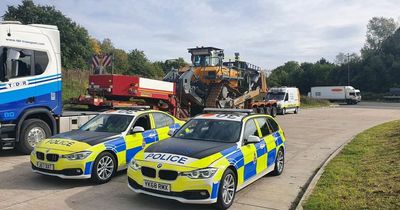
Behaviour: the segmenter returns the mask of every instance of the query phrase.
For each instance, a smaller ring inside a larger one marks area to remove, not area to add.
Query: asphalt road
[[[239,192],[231,209],[289,209],[298,198],[306,184],[328,156],[347,140],[363,130],[378,124],[391,120],[400,119],[400,110],[397,106],[388,108],[386,104],[371,104],[367,106],[359,105],[341,107],[302,110],[299,114],[289,114],[285,116],[278,116],[278,120],[285,132],[287,139],[286,165],[283,173],[280,177],[265,176]],[[209,206],[199,205],[186,205],[175,201],[157,198],[145,195],[136,194],[130,191],[126,185],[126,177],[125,172],[120,173],[109,183],[102,185],[94,185],[86,181],[78,180],[64,180],[52,177],[48,177],[32,173],[30,167],[28,156],[22,156],[13,151],[2,151],[0,155],[0,209],[94,209],[98,210],[105,209],[213,209]]]

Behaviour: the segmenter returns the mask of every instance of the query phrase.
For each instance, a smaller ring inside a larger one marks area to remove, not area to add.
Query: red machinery
[[[125,106],[144,105],[150,106],[154,109],[168,111],[173,115],[179,117],[183,117],[187,116],[187,112],[184,110],[179,110],[177,106],[177,101],[175,95],[176,92],[175,83],[144,78],[136,76],[121,75],[112,75],[89,75],[89,82],[88,95],[82,95],[77,99],[72,99],[71,102],[73,104],[88,105],[91,109],[108,108]]]

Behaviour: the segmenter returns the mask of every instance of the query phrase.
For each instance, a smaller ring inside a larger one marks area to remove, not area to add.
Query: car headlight
[[[216,168],[203,168],[205,169],[200,169],[187,172],[181,172],[180,175],[182,176],[186,176],[192,179],[205,179],[210,178],[216,173],[218,169]]]
[[[131,168],[136,171],[137,170],[138,170],[142,167],[133,159],[135,158],[132,158],[129,165],[130,167]]]
[[[69,160],[82,160],[88,157],[92,152],[88,151],[81,151],[83,152],[79,152],[65,155],[60,156],[63,158],[65,158]]]

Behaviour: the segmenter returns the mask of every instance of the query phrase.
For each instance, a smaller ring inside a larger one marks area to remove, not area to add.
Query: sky
[[[212,46],[224,49],[226,58],[234,58],[234,52],[239,52],[241,59],[266,69],[272,69],[292,60],[300,62],[314,62],[323,57],[333,62],[339,52],[348,53],[359,52],[364,44],[368,20],[375,16],[390,17],[400,21],[400,0],[309,0],[305,1],[295,0],[145,0],[33,0],[36,4],[53,5],[71,19],[87,29],[92,37],[101,40],[110,37],[115,47],[129,51],[133,49],[143,50],[147,56],[152,61],[182,57],[187,61],[191,60],[186,48],[199,46]],[[8,5],[18,5],[21,0],[0,0],[0,15],[4,14]]]

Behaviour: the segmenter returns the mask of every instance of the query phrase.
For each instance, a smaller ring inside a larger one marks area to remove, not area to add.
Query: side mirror
[[[250,135],[246,141],[246,144],[255,143],[259,143],[261,140],[258,136]]]
[[[145,129],[143,127],[139,126],[135,126],[132,130],[131,128],[130,134],[140,133],[145,131]]]
[[[172,136],[176,133],[177,129],[171,129],[168,131],[168,135],[171,136]]]

